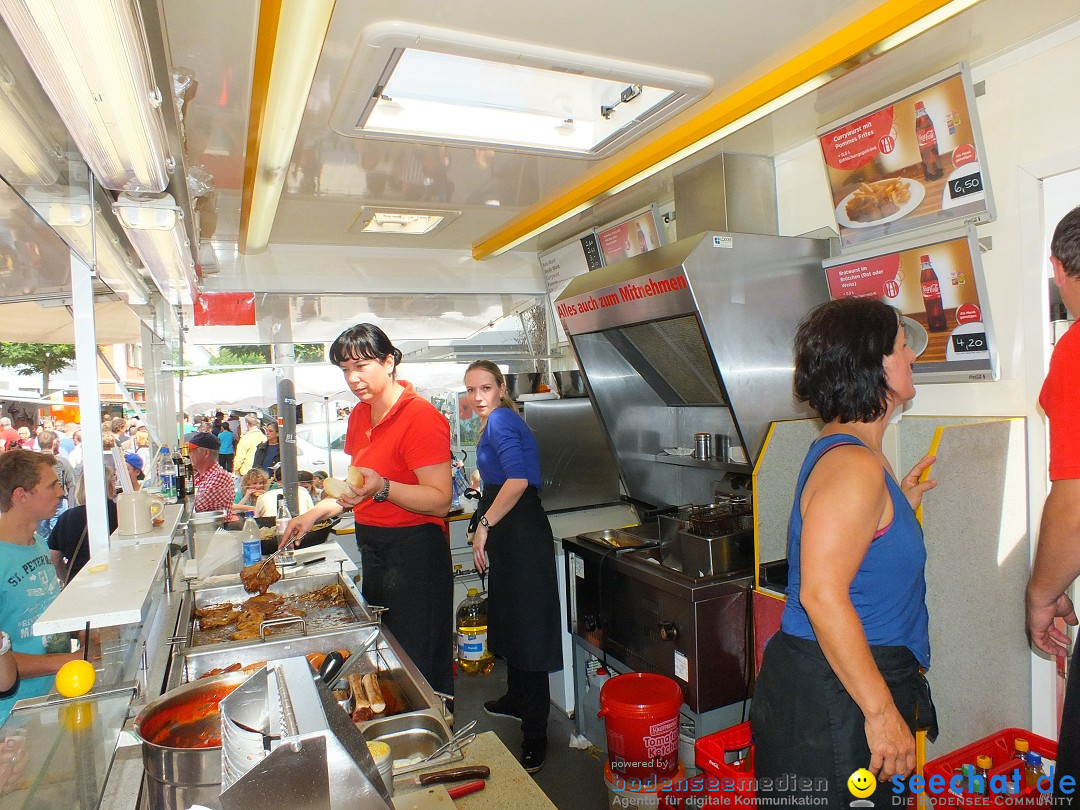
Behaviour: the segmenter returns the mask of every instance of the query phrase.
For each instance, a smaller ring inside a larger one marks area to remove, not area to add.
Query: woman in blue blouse
[[[507,695],[484,704],[487,713],[520,719],[523,735],[522,764],[530,774],[541,769],[546,755],[549,694],[548,673],[561,667],[559,608],[552,531],[540,501],[541,473],[535,439],[506,393],[505,377],[493,362],[482,359],[471,364],[464,375],[469,402],[482,421],[482,435],[476,451],[478,467],[484,486],[473,543],[474,560],[478,571],[491,570],[488,600],[488,649],[507,660]]]

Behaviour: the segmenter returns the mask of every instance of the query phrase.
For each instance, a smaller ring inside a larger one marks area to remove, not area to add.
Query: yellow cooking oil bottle
[[[494,667],[496,657],[488,650],[487,637],[488,633],[487,598],[480,595],[476,588],[469,588],[467,596],[459,605],[456,614],[457,638],[457,656],[460,669],[468,675],[490,674]]]

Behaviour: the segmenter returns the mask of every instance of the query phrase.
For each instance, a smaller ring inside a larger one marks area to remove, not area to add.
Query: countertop
[[[331,538],[324,543],[293,552],[298,565],[310,560],[315,560],[324,557],[323,561],[310,564],[300,569],[296,566],[282,567],[283,573],[298,570],[310,575],[341,572],[352,575],[357,573],[358,568],[336,539]],[[192,584],[198,587],[210,587],[235,581],[236,574],[226,574],[198,579],[196,560],[186,560],[184,564],[184,579],[192,580]]]
[[[107,550],[94,556],[61,592],[32,626],[35,635],[82,630],[88,621],[95,628],[141,623],[149,604],[154,583],[163,575],[163,561],[183,511],[181,505],[166,505],[164,513],[164,524],[144,534],[122,537],[114,532]]]
[[[493,731],[479,734],[466,748],[464,761],[446,763],[425,770],[434,770],[471,765],[487,765],[492,771],[484,789],[456,800],[451,806],[465,810],[505,810],[510,807],[519,810],[554,810],[555,806]],[[412,785],[406,786],[401,778],[395,781],[395,807],[408,807],[407,801],[397,801],[413,793],[424,793],[427,789]],[[414,777],[427,771],[420,771],[409,775]]]

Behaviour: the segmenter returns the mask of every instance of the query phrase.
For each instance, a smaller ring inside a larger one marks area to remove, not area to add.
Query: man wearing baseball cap
[[[226,510],[232,505],[235,494],[235,486],[233,476],[224,470],[217,461],[220,443],[217,437],[208,432],[197,432],[188,436],[189,457],[194,469],[194,484],[196,491],[194,506],[194,512]]]
[[[129,452],[124,454],[125,466],[125,471],[128,476],[131,486],[132,491],[138,491],[141,487],[141,482],[144,478],[143,468],[144,462],[141,456],[133,452]]]

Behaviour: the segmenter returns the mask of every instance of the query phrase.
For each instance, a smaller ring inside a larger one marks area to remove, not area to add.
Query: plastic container
[[[681,802],[669,802],[665,800],[665,795],[668,791],[675,792],[681,784],[685,785],[685,772],[680,762],[675,771],[665,776],[652,775],[641,779],[627,779],[614,772],[610,760],[605,763],[604,771],[605,783],[608,793],[608,808],[623,810],[627,808],[658,808],[658,810],[680,807]]]
[[[241,535],[242,547],[242,563],[245,567],[259,562],[262,557],[262,546],[258,528],[253,517],[250,517],[245,520]]]
[[[633,672],[611,678],[602,687],[600,697],[601,708],[599,714],[605,718],[609,760],[616,775],[629,778],[648,779],[653,775],[666,776],[678,770],[679,711],[683,703],[683,693],[677,682],[668,677],[652,673]]]
[[[593,745],[603,748],[606,744],[605,728],[603,721],[599,719],[600,706],[600,694],[603,686],[611,677],[608,670],[601,665],[592,674],[588,675],[588,688],[582,699],[583,708],[579,733],[583,734]]]
[[[476,588],[469,588],[465,599],[459,605],[456,614],[457,642],[457,657],[459,668],[468,675],[489,674],[494,669],[495,658],[488,648],[487,639],[488,634],[487,601],[485,597],[480,596]]]
[[[717,786],[709,795],[715,794],[716,798],[730,800],[734,797],[751,800],[756,798],[755,778],[753,763],[753,749],[751,723],[745,722],[724,730],[699,738],[696,743],[696,759],[698,767],[721,785],[732,785],[732,791],[720,791]],[[729,804],[731,801],[717,801],[721,804]]]
[[[1028,742],[1029,751],[1056,762],[1057,756],[1057,744],[1053,741],[1019,728],[1007,728],[926,763],[923,773],[927,781],[932,777],[940,775],[947,785],[955,774],[963,774],[963,791],[959,793],[946,789],[945,800],[951,806],[985,806],[988,800],[993,803],[999,793],[995,791],[993,781],[995,776],[1001,776],[1009,783],[1014,782],[1014,772],[1020,770],[1020,790],[1018,796],[1041,796],[1050,794],[1039,790],[1038,786],[1029,787],[1025,784],[1023,765],[1014,755],[1016,739],[1021,738]],[[988,789],[989,796],[968,791],[968,780],[961,770],[964,765],[968,765],[973,773],[977,758],[981,755],[989,756],[995,764],[987,771],[990,782]],[[1049,789],[1049,778],[1043,778],[1043,787]]]
[[[376,740],[367,742],[368,749],[390,795],[393,796],[394,792],[393,779],[393,758],[390,746],[385,742]]]

